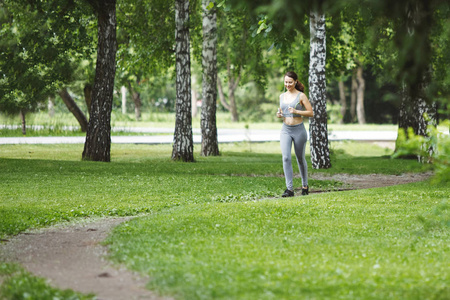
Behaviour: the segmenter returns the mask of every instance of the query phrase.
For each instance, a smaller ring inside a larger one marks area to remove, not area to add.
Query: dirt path
[[[145,288],[148,279],[133,273],[123,268],[114,267],[104,258],[107,252],[107,248],[99,244],[105,239],[112,228],[127,220],[127,218],[109,218],[87,223],[68,226],[60,226],[28,232],[14,237],[7,243],[0,245],[0,258],[4,261],[18,262],[29,271],[37,276],[47,278],[51,285],[64,289],[70,289],[87,294],[92,293],[96,294],[99,300],[150,299],[156,300],[169,298],[159,297]]]
[[[381,187],[404,184],[413,182],[424,181],[432,176],[432,172],[428,172],[424,173],[408,173],[400,175],[385,175],[377,174],[357,175],[339,174],[331,175],[316,173],[310,176],[311,179],[322,180],[334,180],[339,181],[344,183],[345,187],[352,189],[361,189]]]
[[[0,260],[18,262],[35,275],[47,278],[51,285],[64,289],[68,288],[84,293],[95,293],[100,300],[147,299],[170,299],[160,297],[145,289],[145,284],[150,280],[124,269],[113,266],[104,258],[107,253],[107,248],[99,245],[113,228],[128,218],[108,218],[87,223],[68,226],[59,226],[28,232],[11,238],[9,242],[0,244]],[[347,188],[359,189],[388,186],[422,181],[430,177],[432,173],[406,174],[398,176],[373,174],[369,175],[351,175],[341,174],[330,176],[318,174],[312,174],[311,179],[334,180],[344,182]]]

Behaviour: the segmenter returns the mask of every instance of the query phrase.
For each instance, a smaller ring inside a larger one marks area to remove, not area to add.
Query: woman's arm
[[[313,111],[312,106],[307,97],[303,92],[302,95],[300,97],[300,101],[305,108],[305,110],[302,115],[306,117],[313,117],[314,115]]]

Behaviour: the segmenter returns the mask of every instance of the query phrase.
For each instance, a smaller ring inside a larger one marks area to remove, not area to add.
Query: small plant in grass
[[[450,136],[441,132],[434,126],[428,126],[428,136],[426,137],[414,134],[413,129],[409,127],[407,135],[403,130],[399,130],[398,135],[397,150],[392,157],[397,158],[409,155],[414,155],[418,157],[419,161],[432,163],[435,169],[435,182],[450,182]],[[442,125],[450,126],[450,120],[445,120]]]

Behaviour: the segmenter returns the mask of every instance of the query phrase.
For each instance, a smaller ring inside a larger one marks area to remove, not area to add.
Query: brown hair
[[[296,81],[295,88],[300,91],[303,92],[304,92],[304,86],[299,80],[298,82],[298,77],[296,73],[291,71],[288,71],[285,75],[286,78],[286,76],[292,78]]]

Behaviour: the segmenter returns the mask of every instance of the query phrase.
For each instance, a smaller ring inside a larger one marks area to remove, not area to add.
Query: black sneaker
[[[294,196],[294,192],[290,190],[286,189],[284,193],[283,192],[282,197],[292,197]]]
[[[302,195],[308,195],[309,193],[309,188],[307,185],[306,187],[302,187]]]

